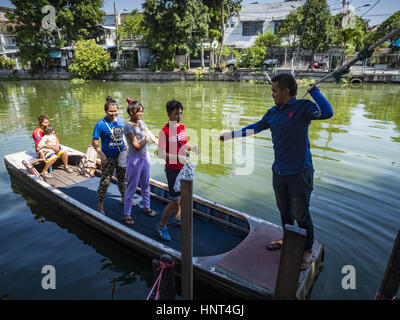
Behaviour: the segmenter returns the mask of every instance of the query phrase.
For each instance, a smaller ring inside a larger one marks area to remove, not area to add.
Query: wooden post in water
[[[181,272],[182,294],[182,298],[185,300],[193,300],[193,260],[192,262],[193,255],[193,181],[181,180],[181,204],[182,208],[181,213],[182,217],[181,226]]]
[[[399,230],[394,244],[390,258],[388,262],[387,266],[381,285],[380,289],[375,298],[377,300],[393,299],[398,291],[400,284],[400,230]]]
[[[284,225],[284,231],[283,244],[281,248],[280,262],[274,295],[274,299],[296,299],[296,294],[298,285],[298,281],[306,243],[306,230],[290,225]]]

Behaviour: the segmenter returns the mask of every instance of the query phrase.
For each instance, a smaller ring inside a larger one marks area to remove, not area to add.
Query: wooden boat
[[[265,249],[266,242],[282,238],[282,227],[194,195],[193,200],[193,262],[194,280],[236,297],[248,299],[273,299],[280,257],[280,250],[270,251]],[[23,164],[23,160],[32,164],[40,172],[44,162],[37,162],[35,151],[31,150],[5,155],[4,160],[10,175],[25,189],[42,198],[93,228],[133,250],[144,254],[151,258],[157,258],[164,253],[171,255],[180,269],[181,247],[180,228],[168,225],[172,240],[167,242],[161,240],[156,230],[156,226],[161,216],[149,217],[143,211],[139,188],[135,197],[137,205],[133,210],[134,225],[130,226],[123,223],[121,199],[115,180],[111,182],[104,205],[106,216],[96,211],[97,201],[97,190],[100,174],[98,170],[95,177],[90,178],[77,174],[77,167],[84,154],[76,150],[63,146],[68,153],[70,166],[75,169],[73,173],[64,172],[62,164],[56,163],[53,167],[53,177],[44,181],[29,172]],[[300,273],[296,297],[301,300],[306,297],[319,273],[323,255],[323,246],[316,241],[313,246],[314,261],[310,268]],[[167,185],[158,181],[150,180],[152,209],[161,214],[169,198]]]

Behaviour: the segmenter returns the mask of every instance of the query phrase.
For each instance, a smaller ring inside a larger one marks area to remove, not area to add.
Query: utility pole
[[[116,59],[118,63],[119,61],[119,45],[118,28],[118,22],[117,17],[116,3],[114,0],[114,10],[115,26],[116,38],[117,48],[117,52]]]

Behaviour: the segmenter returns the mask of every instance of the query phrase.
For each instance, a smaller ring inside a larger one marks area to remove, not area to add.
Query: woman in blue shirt
[[[104,201],[107,189],[110,183],[111,178],[115,169],[118,182],[118,186],[123,204],[126,186],[125,178],[126,174],[126,167],[118,163],[119,154],[127,149],[123,140],[123,130],[124,124],[122,119],[117,116],[119,109],[117,102],[108,95],[104,108],[106,115],[103,119],[99,120],[94,127],[92,143],[93,146],[100,156],[102,165],[102,175],[98,189],[98,206],[97,210],[104,215]],[[101,139],[101,149],[99,145],[99,139]]]

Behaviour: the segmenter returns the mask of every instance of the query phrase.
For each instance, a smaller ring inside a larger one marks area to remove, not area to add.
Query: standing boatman
[[[238,130],[222,133],[218,139],[225,141],[258,133],[269,128],[271,132],[275,158],[272,166],[273,176],[273,186],[276,202],[281,215],[282,227],[286,224],[293,225],[295,219],[299,227],[307,230],[306,246],[301,267],[302,271],[308,269],[313,261],[312,249],[314,238],[313,223],[309,212],[310,198],[313,188],[313,167],[308,134],[308,128],[312,120],[318,120],[329,119],[334,115],[331,105],[320,92],[318,86],[313,86],[308,90],[315,102],[308,100],[296,98],[297,90],[297,82],[291,74],[281,74],[272,78],[272,96],[276,105],[268,110],[266,114],[257,122]],[[283,240],[281,239],[266,244],[267,250],[276,250],[281,248]]]

